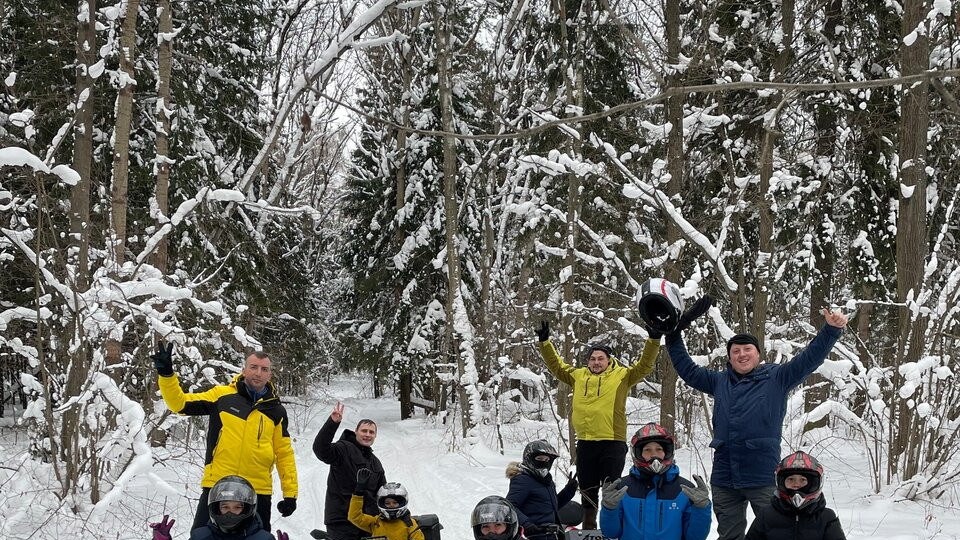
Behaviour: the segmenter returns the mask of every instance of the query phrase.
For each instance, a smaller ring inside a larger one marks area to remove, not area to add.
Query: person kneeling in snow
[[[823,479],[823,468],[813,456],[800,450],[782,459],[776,470],[777,493],[772,499],[771,505],[764,508],[752,523],[745,540],[846,540],[840,522],[834,511],[827,507],[822,493]]]
[[[704,540],[709,533],[711,522],[711,504],[706,484],[703,479],[695,475],[696,487],[680,475],[679,468],[673,461],[675,443],[673,436],[657,423],[648,423],[637,431],[631,441],[634,464],[628,476],[613,482],[605,483],[602,490],[602,508],[600,514],[600,526],[604,537],[625,540]]]
[[[557,459],[558,455],[554,447],[544,440],[538,440],[526,444],[521,463],[513,462],[508,465],[506,475],[510,480],[509,492],[506,497],[514,506],[525,537],[532,540],[556,540],[558,532],[562,530],[559,519],[559,509],[572,500],[577,491],[577,482],[572,476],[559,494],[550,473],[553,462]]]
[[[471,515],[471,527],[473,531],[474,540],[519,540],[523,538],[519,524],[517,514],[512,504],[504,497],[494,495],[482,498],[475,507]]]
[[[364,492],[374,472],[365,468],[360,468],[357,473],[357,481],[355,491],[351,498],[348,513],[348,519],[355,526],[373,536],[383,536],[390,540],[424,540],[424,536],[417,522],[411,517],[408,507],[408,494],[406,489],[400,484],[396,482],[389,482],[380,487],[377,494],[377,505],[379,509],[379,515],[372,515],[363,513]]]
[[[218,481],[210,491],[208,499],[209,520],[207,524],[191,531],[190,540],[274,540],[274,536],[264,530],[259,516],[256,511],[257,503],[257,495],[249,481],[239,476],[225,476]],[[153,540],[171,540],[170,532],[176,520],[168,520],[169,516],[165,516],[162,522],[149,524],[153,531]],[[278,530],[276,540],[288,540],[288,535]]]

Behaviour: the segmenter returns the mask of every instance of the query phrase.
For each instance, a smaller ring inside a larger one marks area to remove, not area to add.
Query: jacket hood
[[[520,474],[524,471],[520,468],[521,463],[515,461],[509,463],[506,468],[505,473],[506,478],[512,478]]]
[[[586,364],[582,367],[589,372],[590,376],[598,377],[602,377],[607,375],[618,369],[622,369],[624,367],[620,363],[616,357],[611,356],[609,364],[606,370],[598,374],[594,374]]]
[[[369,456],[370,453],[372,453],[372,447],[364,446],[359,443],[356,437],[355,431],[347,429],[344,429],[341,435],[339,440],[351,443],[357,447],[365,456]]]
[[[527,476],[541,483],[548,485],[552,482],[552,475],[549,473],[542,477],[531,473],[529,469],[520,462],[513,461],[509,463],[505,471],[505,475],[509,480],[522,474]]]
[[[238,392],[242,392],[245,396],[249,397],[246,391],[246,384],[240,384],[245,379],[242,373],[233,376],[229,386],[236,388]],[[267,393],[263,400],[280,397],[272,380],[266,383]]]

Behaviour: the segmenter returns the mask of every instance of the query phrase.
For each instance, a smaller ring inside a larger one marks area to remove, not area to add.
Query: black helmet
[[[211,521],[224,533],[236,533],[242,529],[246,521],[255,515],[257,503],[257,495],[251,484],[244,478],[232,475],[221,478],[211,489],[208,499],[208,510]],[[221,512],[220,502],[240,502],[243,506],[241,513]]]
[[[775,471],[777,490],[777,496],[799,509],[804,507],[816,500],[821,495],[824,469],[814,457],[802,451],[797,451],[782,459]],[[806,485],[798,489],[787,489],[785,480],[792,475],[802,475],[807,481]]]
[[[523,452],[522,464],[527,471],[534,475],[541,477],[545,477],[549,473],[553,463],[559,456],[554,447],[544,440],[536,440],[527,444]]]
[[[408,492],[400,483],[394,482],[388,482],[379,488],[377,495],[377,504],[382,517],[389,520],[401,518],[409,514],[408,506]],[[398,503],[398,506],[394,508],[388,508],[385,504],[386,499],[391,499]]]
[[[673,463],[675,444],[675,438],[663,427],[657,423],[648,423],[640,428],[631,439],[631,447],[635,466],[642,471],[648,471],[654,474],[661,474],[667,471]],[[655,458],[646,461],[642,456],[642,452],[645,445],[652,442],[660,444],[664,451],[664,459]]]
[[[668,334],[674,331],[684,310],[684,304],[678,287],[673,283],[661,278],[654,278],[646,281],[641,287],[641,297],[638,304],[638,311],[641,318],[650,329],[664,334]]]
[[[504,497],[493,495],[484,498],[476,505],[471,515],[471,524],[475,540],[517,540],[520,536],[519,524],[516,512],[512,504]],[[493,534],[481,535],[482,525],[491,523],[505,523],[506,531],[500,534]]]

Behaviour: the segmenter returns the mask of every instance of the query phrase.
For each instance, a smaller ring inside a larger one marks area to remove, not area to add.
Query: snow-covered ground
[[[383,463],[389,480],[402,482],[410,492],[411,510],[415,513],[436,513],[444,526],[444,540],[470,539],[469,515],[476,501],[489,494],[506,494],[508,483],[503,472],[509,461],[517,460],[526,441],[543,436],[561,447],[555,422],[524,421],[503,426],[500,433],[507,449],[505,456],[496,451],[497,432],[489,427],[477,439],[466,442],[452,434],[450,428],[422,418],[400,421],[398,404],[394,398],[370,399],[370,389],[355,379],[336,379],[332,386],[318,389],[305,399],[287,399],[299,472],[300,490],[297,512],[285,519],[274,512],[274,527],[289,532],[292,540],[307,540],[311,529],[322,527],[327,467],[312,454],[312,441],[337,399],[346,404],[344,426],[352,428],[358,419],[369,416],[380,424],[374,448]],[[144,475],[137,478],[123,497],[99,515],[78,518],[69,510],[70,502],[61,503],[44,488],[53,485],[50,468],[25,458],[26,438],[22,431],[0,426],[0,493],[0,539],[79,538],[141,539],[150,538],[147,522],[159,520],[166,513],[178,519],[173,538],[187,538],[200,485],[202,446],[155,449],[155,477]],[[869,479],[864,466],[866,458],[853,444],[837,438],[816,451],[827,470],[826,485],[827,504],[838,512],[848,540],[960,539],[960,509],[940,504],[922,504],[869,495]],[[703,443],[678,448],[677,459],[684,475],[709,473],[710,451]],[[656,417],[653,405],[632,401],[631,423],[637,424]],[[280,492],[279,481],[275,480],[275,494]]]

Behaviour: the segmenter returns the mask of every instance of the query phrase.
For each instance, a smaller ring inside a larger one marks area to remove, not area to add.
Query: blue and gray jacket
[[[616,509],[602,508],[600,514],[600,526],[604,537],[625,540],[705,540],[710,530],[711,522],[711,505],[697,509],[682,491],[681,486],[695,487],[690,481],[679,476],[679,467],[674,463],[664,474],[655,475],[640,471],[636,466],[632,467],[628,476],[621,479],[621,485],[628,485],[628,491]]]
[[[728,363],[725,370],[719,371],[697,366],[688,354],[682,339],[677,339],[667,344],[670,358],[679,376],[691,387],[714,396],[713,418],[714,438],[709,445],[715,450],[711,480],[712,485],[736,489],[775,485],[774,471],[780,460],[780,444],[788,394],[821,365],[843,330],[825,324],[809,345],[794,358],[782,364],[760,364],[747,375],[738,375]]]

